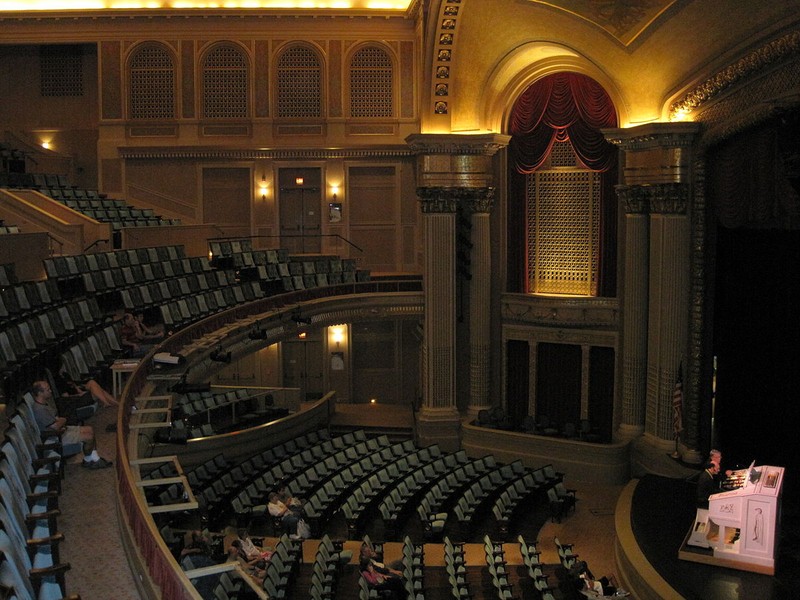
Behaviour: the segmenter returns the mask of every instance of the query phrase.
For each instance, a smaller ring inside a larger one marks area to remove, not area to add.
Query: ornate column
[[[471,277],[469,289],[470,359],[470,394],[468,412],[470,417],[475,417],[480,410],[489,408],[492,404],[490,393],[491,376],[490,369],[490,310],[491,260],[490,213],[495,191],[490,188],[476,190],[477,194],[471,201],[471,241],[470,267]]]
[[[424,286],[425,312],[422,357],[422,378],[423,400],[417,419],[417,437],[421,444],[438,443],[443,450],[454,450],[460,447],[460,413],[458,408],[457,393],[468,390],[470,405],[482,406],[488,403],[489,368],[488,337],[490,265],[489,212],[493,195],[493,155],[508,142],[509,137],[493,134],[467,135],[439,134],[415,134],[406,139],[417,156],[417,193],[422,205],[424,236]],[[458,286],[465,286],[468,291],[469,386],[457,385],[456,378],[460,369],[456,350]],[[457,219],[459,214],[469,218],[468,260],[457,256],[457,250],[465,250],[464,242],[457,239]]]
[[[625,215],[624,292],[622,307],[623,311],[622,402],[618,436],[623,439],[632,439],[644,433],[646,388],[647,341],[648,273],[649,262],[648,221],[649,200],[642,186],[620,186],[616,189]]]
[[[643,433],[647,443],[670,453],[676,446],[673,422],[673,396],[680,369],[687,370],[690,284],[691,151],[700,127],[694,123],[654,123],[632,128],[605,131],[606,137],[624,150],[623,184],[617,189],[626,211],[624,263],[622,376],[623,380],[619,437],[633,437]],[[685,458],[693,452],[681,445],[681,453]]]

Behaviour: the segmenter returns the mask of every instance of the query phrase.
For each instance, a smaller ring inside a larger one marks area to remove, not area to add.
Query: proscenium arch
[[[499,132],[507,132],[509,119],[513,107],[520,95],[534,82],[549,75],[561,72],[572,72],[586,75],[601,85],[611,99],[617,112],[619,127],[630,126],[628,107],[614,81],[602,70],[593,63],[573,50],[560,44],[542,41],[529,43],[519,47],[502,58],[486,79],[484,87],[487,92],[479,112],[483,129]]]

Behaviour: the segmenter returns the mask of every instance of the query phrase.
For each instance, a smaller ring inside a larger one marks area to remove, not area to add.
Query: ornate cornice
[[[593,297],[577,298],[572,297],[566,298],[525,294],[503,294],[502,299],[501,310],[504,325],[514,324],[521,325],[533,325],[564,329],[591,329],[616,332],[619,326],[619,301],[614,298],[597,298]]]
[[[651,123],[629,128],[601,129],[607,141],[627,151],[660,148],[692,147],[700,127],[699,123]]]
[[[754,75],[794,54],[800,53],[800,31],[792,31],[786,35],[770,42],[764,46],[754,51],[707,79],[670,106],[670,120],[675,120],[695,110],[730,88],[743,79]]]
[[[413,154],[407,147],[401,146],[384,146],[386,147],[321,149],[307,148],[259,149],[245,148],[187,147],[172,148],[168,147],[150,147],[144,148],[128,147],[120,149],[120,157],[127,159],[192,159],[215,160],[258,160],[262,159],[281,160],[295,159],[312,160],[363,158],[395,158],[408,157]]]
[[[479,155],[492,156],[500,150],[506,147],[510,141],[511,136],[501,134],[490,133],[486,134],[413,134],[408,136],[405,141],[413,154]]]
[[[494,188],[488,187],[471,188],[451,187],[417,187],[417,195],[420,200],[423,213],[454,213],[460,208],[473,212],[489,212],[494,200]]]

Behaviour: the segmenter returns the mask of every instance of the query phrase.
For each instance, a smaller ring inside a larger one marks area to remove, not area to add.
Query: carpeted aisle
[[[83,468],[79,463],[80,457],[74,457],[67,465],[59,504],[62,514],[59,518],[59,527],[66,537],[60,548],[62,560],[71,564],[71,570],[67,572],[67,591],[72,594],[79,594],[83,600],[140,600],[120,539],[116,510],[115,467],[94,471]],[[104,457],[115,461],[115,434],[107,432],[105,427],[116,420],[116,409],[106,408],[100,410],[87,424],[95,429],[100,454]]]

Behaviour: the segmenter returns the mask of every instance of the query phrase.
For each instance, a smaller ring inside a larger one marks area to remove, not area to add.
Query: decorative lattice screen
[[[278,61],[277,78],[277,117],[316,118],[321,117],[322,91],[322,71],[319,59],[311,49],[301,46],[295,46],[286,50],[280,57]]]
[[[83,96],[83,71],[82,50],[80,46],[70,45],[40,46],[40,90],[43,97]]]
[[[203,117],[208,118],[244,118],[248,116],[248,90],[247,61],[242,51],[238,48],[228,45],[214,47],[206,56],[203,68]]]
[[[393,72],[391,59],[383,49],[376,47],[366,47],[357,51],[352,58],[350,74],[350,113],[352,117],[392,117],[394,113],[393,106]]]
[[[600,203],[600,174],[587,170],[575,168],[556,168],[541,170],[527,176],[528,246],[528,275],[530,292],[541,293],[587,295],[597,295],[598,284]],[[552,159],[562,161],[564,156],[552,156]]]
[[[175,117],[175,106],[174,95],[175,79],[174,66],[171,55],[162,47],[155,45],[148,45],[137,50],[130,62],[130,119],[170,119]]]

